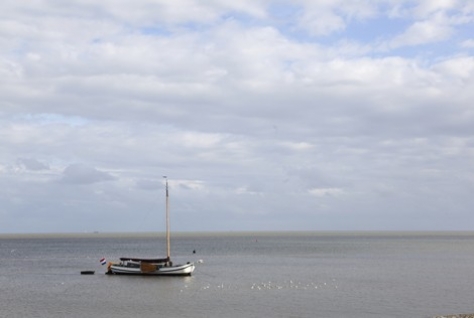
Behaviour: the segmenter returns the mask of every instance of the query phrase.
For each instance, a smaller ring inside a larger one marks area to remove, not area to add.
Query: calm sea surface
[[[166,250],[163,236],[90,234],[86,235],[24,236],[0,236],[0,317],[421,317],[474,312],[474,233],[336,233],[253,233],[219,234],[180,234],[172,237],[172,256],[175,263],[201,260],[192,277],[133,277],[104,275],[106,267],[99,264],[101,256],[113,261],[124,255],[145,257],[162,256]],[[80,275],[80,270],[96,270],[95,276]]]

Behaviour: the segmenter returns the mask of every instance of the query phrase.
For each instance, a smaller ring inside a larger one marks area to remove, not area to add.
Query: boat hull
[[[109,263],[106,274],[127,275],[159,276],[190,276],[193,272],[195,268],[194,263],[189,262],[185,264],[174,265],[170,259],[170,238],[169,215],[169,207],[168,200],[169,202],[168,181],[165,175],[166,185],[166,227],[167,249],[167,258],[137,258],[121,257],[119,263]]]
[[[154,276],[191,276],[195,268],[194,262],[185,264],[172,266],[150,265],[149,263],[148,267],[132,267],[122,264],[112,264],[109,268],[107,274],[124,275],[131,275]]]

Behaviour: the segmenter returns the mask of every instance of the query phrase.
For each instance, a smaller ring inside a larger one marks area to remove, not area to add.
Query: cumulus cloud
[[[142,214],[163,199],[154,193],[164,189],[162,175],[169,175],[174,211],[184,230],[268,227],[298,229],[304,229],[322,214],[335,217],[318,228],[351,228],[344,222],[349,211],[364,218],[369,213],[377,228],[395,227],[390,221],[400,220],[400,211],[431,217],[422,228],[444,227],[434,221],[454,200],[457,204],[452,216],[466,217],[472,206],[472,144],[474,133],[472,105],[474,87],[471,33],[474,11],[469,3],[454,1],[387,2],[373,1],[277,1],[201,2],[189,1],[94,2],[71,1],[66,4],[33,2],[27,6],[19,1],[0,2],[0,177],[0,186],[10,191],[0,196],[10,227],[19,213],[28,216],[28,200],[50,217],[67,208],[73,218],[84,213],[80,207],[88,207],[91,214],[104,220],[116,211],[117,224],[102,223],[104,228],[126,231],[129,214]],[[68,226],[70,230],[88,229],[86,220],[79,226]],[[64,231],[64,225],[51,224],[48,229]],[[409,229],[409,219],[395,224]],[[64,187],[64,183],[81,187]]]
[[[446,23],[442,17],[438,17],[438,18],[430,20],[416,22],[410,26],[407,30],[390,41],[390,46],[393,48],[397,48],[403,46],[411,46],[435,42],[439,42],[445,40],[453,33],[453,29],[450,25]]]
[[[17,161],[18,165],[22,166],[23,167],[28,170],[37,171],[48,170],[49,168],[49,166],[33,158],[19,158]]]
[[[110,174],[84,164],[71,164],[64,169],[62,178],[61,182],[68,184],[91,184],[101,182],[114,180],[115,178]]]
[[[461,43],[461,47],[466,48],[473,48],[474,46],[474,40],[470,39],[468,40],[466,40]]]

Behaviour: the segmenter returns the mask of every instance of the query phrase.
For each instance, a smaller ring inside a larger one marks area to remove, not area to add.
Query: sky
[[[474,1],[448,0],[327,0],[151,1],[3,0],[0,9],[0,233],[139,232],[165,231],[165,175],[169,181],[171,231],[231,231],[474,230]]]

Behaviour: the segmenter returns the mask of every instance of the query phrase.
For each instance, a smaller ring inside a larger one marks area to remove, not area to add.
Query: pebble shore
[[[474,313],[470,313],[472,314],[458,314],[452,315],[438,316],[435,318],[474,318]]]

